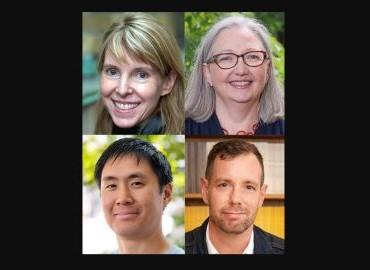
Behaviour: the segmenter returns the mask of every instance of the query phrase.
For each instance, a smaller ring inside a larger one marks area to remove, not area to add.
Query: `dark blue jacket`
[[[185,131],[186,135],[224,135],[219,121],[215,112],[214,112],[208,120],[204,122],[199,123],[189,118],[185,120]],[[283,119],[280,119],[272,123],[264,123],[261,119],[259,124],[260,124],[255,133],[255,135],[284,135],[284,124],[285,124]]]
[[[254,225],[254,254],[284,254],[284,239],[280,238],[269,233]],[[198,227],[190,231],[185,234],[185,254],[208,254],[208,251],[206,241],[206,230],[208,222],[208,217],[199,228]]]

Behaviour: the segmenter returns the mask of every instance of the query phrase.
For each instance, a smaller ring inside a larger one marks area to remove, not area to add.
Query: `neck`
[[[120,252],[120,253],[125,254],[160,254],[165,252],[169,248],[169,244],[166,240],[162,232],[158,232],[143,238],[136,238],[136,239],[132,237],[128,238],[123,236],[117,236]]]
[[[220,254],[242,254],[248,245],[251,235],[253,229],[253,225],[243,232],[239,234],[227,233],[218,228],[216,224],[209,220],[209,236],[210,240],[214,246]]]
[[[222,127],[225,130],[230,134],[237,134],[238,132],[243,134],[254,133],[254,126],[258,123],[259,119],[259,103],[257,102],[245,104],[246,103],[239,103],[227,104],[220,100],[216,98],[216,113]]]

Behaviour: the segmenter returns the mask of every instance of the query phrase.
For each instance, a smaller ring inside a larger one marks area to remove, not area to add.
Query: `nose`
[[[125,96],[133,93],[133,89],[130,84],[130,81],[128,77],[123,75],[118,82],[115,89],[115,92],[121,96]]]
[[[237,63],[234,69],[235,73],[237,74],[241,74],[243,75],[249,72],[249,67],[245,64],[242,56],[239,56],[238,59]]]
[[[242,195],[239,189],[239,188],[234,187],[230,192],[230,203],[233,204],[241,204],[242,200]]]
[[[122,184],[118,191],[118,196],[116,202],[117,205],[130,205],[134,203],[134,199],[130,190],[128,186]]]

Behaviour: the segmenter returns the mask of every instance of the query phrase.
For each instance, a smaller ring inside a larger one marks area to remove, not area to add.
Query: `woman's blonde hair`
[[[202,71],[202,65],[208,61],[211,57],[213,43],[218,35],[222,30],[236,26],[247,26],[261,41],[267,53],[268,58],[272,59],[272,54],[269,45],[269,33],[266,27],[255,19],[249,18],[242,16],[230,16],[222,19],[211,27],[200,43],[195,54],[194,67],[189,78],[185,93],[185,114],[187,118],[190,118],[198,122],[203,122],[209,119],[215,110],[215,91],[210,87],[205,78]],[[276,120],[284,117],[284,102],[283,93],[275,77],[275,69],[272,62],[268,71],[270,76],[261,95],[259,117],[266,123],[270,123]]]
[[[171,134],[180,134],[184,132],[184,74],[180,49],[174,36],[153,17],[144,13],[127,13],[117,22],[113,23],[105,33],[98,58],[97,68],[100,74],[103,70],[103,66],[106,53],[108,51],[117,59],[122,59],[127,52],[132,57],[151,65],[158,70],[163,78],[169,76],[171,71],[177,75],[172,91],[168,94],[160,97],[159,103],[154,113],[160,112],[162,121],[164,126],[164,132]],[[108,134],[112,132],[113,120],[100,99],[98,107],[98,116],[96,126],[96,134]]]

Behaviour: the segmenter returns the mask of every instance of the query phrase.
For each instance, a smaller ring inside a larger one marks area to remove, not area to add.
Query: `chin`
[[[232,98],[233,101],[237,103],[247,103],[251,101],[252,100],[248,97],[246,98],[240,97],[236,97]]]
[[[138,123],[138,121],[131,121],[123,120],[123,121],[121,120],[113,119],[114,124],[118,127],[121,128],[130,128],[136,126]]]

